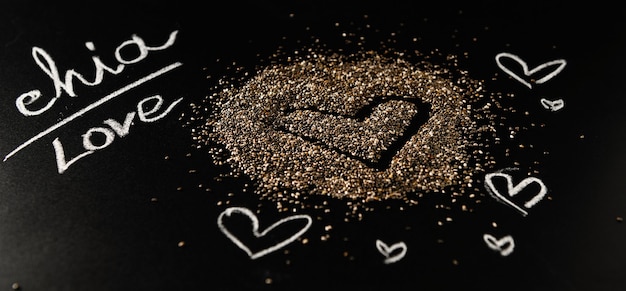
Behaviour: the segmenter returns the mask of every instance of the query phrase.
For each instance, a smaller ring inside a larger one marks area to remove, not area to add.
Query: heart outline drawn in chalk
[[[380,240],[376,240],[376,247],[379,252],[385,257],[384,263],[389,264],[394,263],[400,260],[406,255],[407,249],[407,245],[402,241],[396,243],[390,246],[389,246],[384,242]],[[395,255],[391,256],[392,253],[400,248],[400,252]]]
[[[528,65],[521,58],[516,55],[509,53],[504,52],[496,55],[495,59],[498,66],[506,73],[530,89],[532,89],[532,84],[512,71],[508,68],[501,62],[501,58],[505,57],[513,60],[519,64],[522,67],[523,73],[526,77],[530,77],[532,75],[549,67],[553,66],[558,65],[553,71],[543,77],[539,79],[534,82],[536,84],[541,84],[549,80],[559,74],[563,70],[567,63],[565,59],[559,59],[550,61],[542,64],[530,70],[528,69]]]
[[[508,205],[519,211],[523,216],[527,216],[528,212],[517,205],[508,199],[497,190],[492,181],[493,177],[501,177],[506,178],[508,195],[511,197],[515,196],[529,185],[536,182],[540,187],[539,193],[529,200],[524,203],[524,207],[528,209],[535,205],[544,198],[548,190],[543,181],[535,177],[528,177],[524,179],[516,185],[513,185],[513,179],[511,175],[501,172],[495,172],[493,173],[489,173],[485,175],[485,188],[491,196],[507,205]]]
[[[564,106],[564,101],[563,99],[551,100],[545,98],[541,98],[540,101],[540,102],[544,108],[554,112],[559,110],[563,108]]]
[[[513,252],[515,245],[513,237],[509,235],[503,237],[499,239],[497,239],[493,236],[489,234],[484,234],[483,239],[489,248],[494,251],[499,252],[501,256],[508,256]],[[508,244],[508,246],[504,249],[502,248]]]
[[[308,215],[303,214],[286,217],[276,222],[259,233],[259,222],[257,216],[249,209],[242,207],[231,207],[222,212],[218,217],[217,223],[219,228],[233,243],[246,252],[251,259],[256,259],[282,248],[297,239],[309,229],[312,224],[312,218]],[[307,222],[305,226],[297,232],[280,242],[268,248],[255,252],[253,252],[242,242],[223,225],[223,220],[225,216],[229,217],[234,213],[241,214],[247,216],[252,222],[252,228],[253,235],[257,238],[263,237],[271,231],[284,223],[295,220],[306,220]]]

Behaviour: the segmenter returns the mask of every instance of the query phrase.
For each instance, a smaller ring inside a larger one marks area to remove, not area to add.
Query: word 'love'
[[[65,152],[63,145],[58,137],[52,142],[55,152],[58,170],[59,174],[63,174],[70,166],[79,160],[97,151],[108,147],[115,139],[116,135],[120,137],[124,137],[129,134],[131,125],[137,114],[139,120],[146,123],[156,121],[166,116],[182,99],[181,97],[172,103],[162,112],[157,114],[164,102],[162,96],[156,95],[141,100],[137,105],[137,110],[126,114],[125,120],[121,123],[114,119],[108,119],[102,122],[110,127],[93,127],[88,130],[82,135],[83,139],[82,141],[85,151],[68,160],[66,159]],[[94,144],[93,139],[95,134],[103,135],[105,141],[101,144]],[[156,101],[152,107],[147,110],[143,106],[153,101]]]

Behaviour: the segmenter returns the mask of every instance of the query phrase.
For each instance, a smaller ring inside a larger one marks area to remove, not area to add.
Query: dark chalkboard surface
[[[626,194],[623,186],[626,138],[625,81],[626,9],[598,2],[579,4],[571,2],[431,2],[241,1],[196,3],[181,1],[6,1],[0,6],[0,154],[4,160],[0,166],[0,290],[307,290],[320,289],[385,290],[392,288],[419,290],[623,290],[626,286],[626,223]],[[452,103],[456,95],[477,98],[477,103]],[[373,131],[379,134],[381,144],[368,144]],[[485,130],[473,136],[454,136],[469,130]],[[398,123],[412,111],[417,117]],[[423,81],[436,75],[440,83]],[[463,123],[476,118],[481,124]]]

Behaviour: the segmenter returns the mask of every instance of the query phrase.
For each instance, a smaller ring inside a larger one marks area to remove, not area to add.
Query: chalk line
[[[135,81],[107,95],[99,100],[80,110],[36,135],[22,144],[5,156],[3,162],[7,160],[14,155],[31,144],[59,128],[67,124],[86,113],[113,99],[126,92],[142,84],[183,65],[181,62],[175,62]]]

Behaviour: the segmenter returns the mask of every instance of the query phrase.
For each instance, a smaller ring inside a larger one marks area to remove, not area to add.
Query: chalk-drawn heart
[[[519,64],[522,68],[523,75],[526,77],[530,77],[530,76],[539,72],[545,70],[550,67],[555,67],[552,71],[546,74],[542,77],[534,81],[535,84],[541,84],[549,80],[554,77],[561,72],[564,68],[567,62],[563,59],[559,59],[547,62],[540,65],[530,70],[526,62],[516,55],[509,53],[502,52],[496,55],[495,59],[498,66],[505,72],[521,83],[528,87],[528,88],[532,89],[532,84],[505,66],[501,61],[502,58],[508,58],[513,60]]]
[[[394,263],[402,259],[405,255],[407,251],[407,247],[405,243],[401,241],[390,246],[380,240],[376,240],[376,246],[379,252],[385,256],[384,264]],[[393,254],[395,252],[397,253]]]
[[[544,198],[548,190],[547,188],[541,180],[535,177],[529,177],[524,179],[516,185],[513,185],[513,180],[511,175],[500,172],[492,173],[486,174],[485,179],[485,188],[492,196],[503,203],[508,205],[519,211],[524,216],[528,215],[528,212],[512,202],[503,195],[500,192],[494,185],[492,179],[495,177],[501,177],[506,179],[507,183],[507,191],[509,196],[512,197],[520,192],[530,184],[535,183],[539,185],[540,187],[539,193],[523,204],[527,209],[532,207]]]
[[[259,233],[259,221],[255,214],[249,209],[241,207],[232,207],[227,209],[219,215],[217,222],[219,228],[228,238],[249,255],[251,259],[256,259],[282,248],[297,239],[308,230],[312,223],[312,218],[308,215],[294,215],[281,219],[264,230]],[[247,216],[251,221],[253,235],[257,238],[263,237],[276,228],[287,222],[297,220],[305,220],[307,224],[294,234],[274,245],[256,252],[253,252],[224,226],[223,221],[225,217],[229,217],[235,213]]]
[[[549,110],[553,111],[557,111],[563,108],[564,106],[564,99],[550,100],[543,98],[539,100],[540,101],[543,107]]]
[[[513,237],[509,235],[505,236],[500,239],[497,239],[493,236],[489,234],[484,234],[483,239],[489,248],[500,253],[501,256],[508,256],[513,252],[515,245]]]

